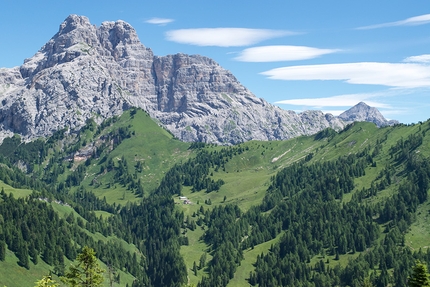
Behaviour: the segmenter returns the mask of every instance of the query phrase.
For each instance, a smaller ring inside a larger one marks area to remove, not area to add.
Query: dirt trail
[[[278,160],[288,153],[289,152],[297,145],[295,143],[294,146],[282,154],[278,157],[276,157],[272,159],[272,163],[276,162]]]

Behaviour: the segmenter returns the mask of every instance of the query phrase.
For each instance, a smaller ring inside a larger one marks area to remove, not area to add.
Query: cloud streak
[[[321,49],[312,47],[302,46],[297,46],[277,45],[275,46],[266,46],[254,47],[243,50],[235,59],[236,60],[246,62],[266,62],[289,61],[304,60],[318,57],[322,55],[334,53],[341,51],[337,49]]]
[[[344,81],[351,84],[381,85],[384,86],[404,88],[430,87],[430,66],[416,63],[390,63],[368,62],[360,62],[356,63],[327,64],[317,65],[307,65],[283,67],[270,70],[261,73],[270,79],[285,80],[333,80]]]
[[[389,105],[370,100],[370,99],[381,95],[380,93],[363,93],[359,94],[351,94],[334,96],[330,97],[312,98],[293,99],[277,101],[275,104],[283,104],[299,106],[305,106],[312,107],[318,109],[325,107],[351,107],[362,101],[365,101],[369,105],[373,107],[380,108],[390,108]]]
[[[198,28],[196,29],[187,29],[173,30],[166,32],[166,39],[177,43],[201,46],[209,46],[230,47],[247,46],[252,45],[265,40],[296,34],[297,33],[280,30],[258,29],[236,28]]]
[[[417,16],[405,19],[405,20],[398,21],[379,24],[360,27],[356,28],[358,30],[364,30],[381,28],[397,26],[411,26],[422,25],[430,23],[430,14],[426,14],[418,16]]]
[[[146,23],[153,24],[161,26],[167,25],[167,24],[172,22],[175,20],[166,18],[159,18],[155,17],[145,21]]]
[[[430,63],[430,54],[423,54],[425,55],[414,56],[408,57],[403,60],[403,62],[423,63]]]

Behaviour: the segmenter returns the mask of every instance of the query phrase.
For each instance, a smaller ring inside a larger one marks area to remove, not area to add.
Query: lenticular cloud
[[[184,29],[168,31],[166,35],[167,40],[179,43],[201,46],[210,46],[233,47],[253,45],[264,40],[295,34],[291,32],[279,30],[258,29],[236,28],[199,28],[197,29]]]
[[[398,21],[379,24],[360,27],[356,29],[360,30],[364,30],[382,28],[386,27],[401,26],[413,26],[422,25],[430,23],[430,14],[426,14],[418,16],[417,16],[405,19],[405,20]]]
[[[421,64],[411,63],[389,63],[367,62],[361,62],[359,63],[325,64],[323,65],[309,65],[285,67],[274,69],[261,73],[271,79],[286,80],[342,80],[352,84],[380,85],[394,87],[410,88],[423,87],[430,87],[430,66]]]
[[[302,46],[294,46],[280,45],[278,46],[268,46],[254,47],[243,50],[238,57],[235,58],[235,60],[246,62],[265,62],[288,61],[303,60],[310,59],[318,57],[322,55],[333,53],[340,51],[336,49],[321,49],[312,47]]]

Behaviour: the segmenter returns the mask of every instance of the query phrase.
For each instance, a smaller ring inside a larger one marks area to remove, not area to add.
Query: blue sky
[[[99,26],[103,21],[125,20],[135,28],[142,43],[153,50],[155,56],[179,53],[198,54],[212,58],[235,75],[237,79],[257,96],[283,108],[298,111],[317,109],[336,115],[361,101],[378,108],[386,118],[399,120],[404,123],[413,123],[430,119],[430,2],[426,0],[330,1],[311,0],[297,1],[223,1],[186,0],[180,1],[145,1],[49,0],[34,1],[0,0],[0,67],[11,67],[21,65],[24,59],[32,56],[58,31],[58,27],[69,14],[87,15],[92,24]]]

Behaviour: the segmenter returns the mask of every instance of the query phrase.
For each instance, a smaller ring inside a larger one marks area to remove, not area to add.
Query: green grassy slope
[[[60,283],[59,277],[52,273],[54,268],[39,258],[37,265],[30,261],[30,267],[28,270],[22,267],[17,264],[18,260],[14,253],[7,249],[5,261],[0,261],[0,286],[6,286],[10,287],[17,286],[34,286],[34,283],[44,275],[53,274],[53,279]],[[96,240],[100,240],[106,242],[119,242],[126,252],[127,251],[133,253],[138,252],[135,246],[115,237],[110,236],[106,237],[99,233],[92,233],[86,230],[86,233],[93,237]],[[83,218],[70,207],[61,203],[51,202],[50,204],[53,208],[62,218],[66,218],[71,213],[73,213],[75,218],[80,218],[85,222],[87,221]],[[12,195],[17,198],[28,196],[32,191],[25,189],[16,189],[0,181],[0,186],[4,187],[5,192],[14,194]],[[134,279],[133,276],[121,270],[116,270],[119,274],[121,279],[120,284],[115,286],[126,286],[126,284],[131,285]],[[107,266],[103,262],[99,261],[100,265],[104,271],[104,286],[110,286],[108,278],[109,274]],[[65,264],[67,269],[72,262],[65,257]],[[110,213],[100,212],[97,214],[104,216],[108,216]]]
[[[301,137],[285,141],[260,142],[254,141],[241,144],[246,150],[242,154],[232,157],[225,166],[225,170],[212,171],[214,179],[223,179],[225,183],[218,192],[205,193],[204,191],[193,193],[185,188],[183,194],[197,206],[182,204],[178,205],[185,213],[190,215],[202,205],[206,208],[229,203],[236,204],[245,212],[249,207],[260,203],[268,187],[271,177],[284,167],[303,159],[308,155],[313,155],[309,163],[332,160],[342,156],[361,152],[366,149],[373,151],[378,144],[381,148],[379,153],[375,158],[375,165],[365,169],[365,176],[355,179],[355,188],[352,193],[344,194],[343,201],[348,202],[356,191],[369,187],[386,165],[394,165],[397,171],[395,176],[400,183],[402,175],[400,171],[404,168],[389,157],[389,149],[401,139],[406,139],[409,135],[418,133],[425,129],[430,123],[407,126],[403,125],[378,129],[375,125],[368,123],[356,123],[332,138],[317,139],[313,137]],[[419,207],[417,214],[417,220],[406,235],[407,242],[413,249],[428,248],[430,237],[430,229],[426,227],[430,210],[430,201]],[[229,286],[248,286],[246,279],[253,267],[257,255],[268,251],[271,245],[266,242],[255,247],[258,252],[251,250],[245,252],[245,258],[242,262]],[[195,240],[197,234],[201,235],[201,230],[196,231],[188,231],[187,235],[190,239],[190,246],[181,249],[191,253],[184,255],[188,268],[190,278],[195,277],[191,271],[194,261],[198,261],[198,255],[189,255],[193,252],[199,253],[208,248],[202,241]],[[370,204],[382,202],[393,194],[395,187],[388,187],[366,202]],[[422,145],[417,152],[426,157],[430,156],[430,136],[425,136]],[[336,264],[346,265],[350,259],[358,257],[359,253],[351,255],[342,255],[338,261],[331,260],[330,264],[333,268]],[[211,198],[212,205],[206,205],[202,202]],[[310,264],[314,264],[322,258],[315,257]],[[219,147],[208,147],[208,149],[219,149]],[[201,277],[204,273],[200,271],[198,277]]]
[[[268,142],[250,141],[231,148],[241,147],[243,152],[232,155],[225,164],[224,168],[217,169],[211,168],[209,178],[216,180],[221,179],[225,182],[218,191],[208,193],[204,190],[193,193],[190,187],[183,187],[182,194],[190,200],[192,204],[184,204],[175,196],[178,209],[183,211],[185,216],[195,220],[192,215],[199,212],[200,208],[210,209],[218,205],[237,204],[243,212],[261,203],[272,178],[283,168],[302,160],[307,160],[309,164],[334,160],[340,156],[359,153],[365,150],[375,152],[374,165],[366,168],[364,176],[355,179],[355,187],[352,192],[343,196],[343,201],[348,202],[356,192],[369,187],[377,180],[380,173],[388,164],[395,169],[394,179],[401,183],[403,166],[390,157],[390,148],[402,139],[406,139],[410,135],[420,133],[424,135],[423,143],[416,152],[425,157],[430,157],[430,135],[428,130],[430,123],[426,123],[409,126],[401,125],[393,127],[379,128],[370,123],[355,123],[340,133],[323,136],[300,137],[284,141],[272,141]],[[92,159],[88,162],[84,178],[80,184],[71,188],[72,192],[84,188],[110,203],[124,206],[129,202],[139,202],[142,198],[136,195],[129,187],[115,180],[116,169],[100,171],[110,160],[116,168],[123,161],[127,162],[127,173],[136,181],[140,181],[144,191],[144,197],[150,196],[158,186],[167,171],[173,166],[194,157],[199,150],[190,149],[190,144],[181,142],[159,126],[143,111],[138,110],[134,113],[127,112],[116,121],[96,135],[94,131],[88,130],[81,134],[79,140],[87,146],[95,142],[103,142],[103,136],[120,128],[127,128],[132,135],[113,148],[109,145],[98,158]],[[194,231],[186,229],[189,245],[181,247],[181,253],[187,266],[189,283],[196,285],[205,274],[205,269],[197,271],[197,277],[192,273],[192,266],[209,247],[201,240],[204,230],[198,226]],[[430,240],[430,229],[427,224],[430,211],[430,204],[428,200],[417,209],[416,220],[406,235],[406,244],[415,250],[422,248],[428,248]],[[12,253],[8,251],[6,261],[0,263],[0,269],[16,274],[18,278],[5,280],[0,274],[0,285],[15,286],[12,280],[24,280],[20,286],[31,286],[34,276],[46,273],[51,268],[39,260],[39,266],[31,266],[30,271],[22,270],[16,263],[16,259]],[[276,238],[244,251],[244,259],[228,286],[248,286],[247,277],[254,268],[253,264],[259,254],[269,252],[270,246],[277,242]],[[382,202],[396,191],[392,186],[365,201],[370,204]],[[16,189],[0,181],[0,187],[7,192],[13,192],[16,197],[24,197],[32,192],[27,189]],[[59,181],[63,181],[80,165],[85,165],[84,160],[74,162],[72,168],[68,168],[59,177]],[[62,217],[66,217],[73,209],[63,205],[52,203],[53,207]],[[67,141],[63,141],[52,148],[42,167],[50,161]],[[348,260],[360,254],[342,255],[339,261],[329,263],[332,267],[336,264],[347,264]],[[209,145],[202,148],[210,152],[230,148]],[[98,233],[91,236],[104,241],[120,239],[114,238],[107,238]],[[96,211],[97,216],[107,218],[113,215],[105,211]],[[132,277],[123,273],[121,277],[123,281],[130,284]],[[122,241],[128,251],[135,251],[135,246]],[[314,257],[310,264],[314,264],[322,258]],[[207,254],[207,262],[211,260],[211,255]],[[209,198],[212,204],[204,204]],[[64,154],[63,163],[67,164]],[[81,143],[80,150],[85,149]]]
[[[27,196],[32,193],[32,191],[28,189],[21,189],[15,188],[7,184],[0,180],[0,190],[4,190],[4,192],[8,194],[11,193],[17,198],[19,197],[23,197]]]
[[[15,286],[19,287],[24,286],[35,286],[35,282],[41,279],[45,275],[52,274],[53,278],[56,282],[60,283],[60,278],[52,273],[53,268],[42,260],[40,260],[36,266],[30,261],[30,269],[28,270],[17,265],[18,260],[14,253],[8,250],[7,252],[5,261],[0,261],[0,286],[14,287]],[[120,284],[115,283],[115,286],[122,286],[131,285],[134,279],[131,275],[119,270],[120,278]],[[110,286],[109,281],[109,274],[107,266],[103,262],[99,261],[100,266],[104,271],[104,281],[103,286],[106,287]],[[70,266],[71,261],[66,260],[66,267]]]
[[[150,194],[156,188],[166,172],[176,163],[186,159],[190,156],[189,144],[181,142],[173,137],[170,133],[158,126],[147,114],[140,110],[138,110],[135,115],[130,116],[130,113],[125,113],[115,124],[104,131],[104,133],[122,127],[129,127],[132,133],[131,137],[124,140],[104,158],[103,156],[97,160],[93,160],[87,170],[86,176],[81,185],[93,192],[100,197],[105,197],[108,203],[115,203],[124,205],[128,201],[135,201],[139,199],[123,185],[114,182],[114,172],[100,173],[100,165],[111,159],[117,166],[119,161],[126,159],[129,174],[134,176],[136,181],[140,180],[146,195]],[[139,162],[142,166],[140,172],[136,167]],[[95,179],[99,183],[98,187],[92,184]]]

